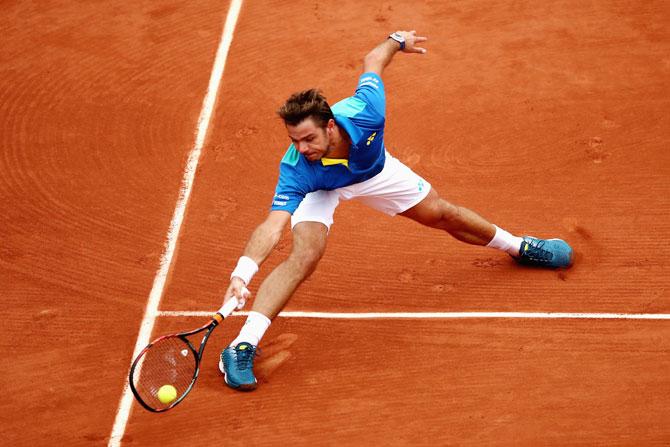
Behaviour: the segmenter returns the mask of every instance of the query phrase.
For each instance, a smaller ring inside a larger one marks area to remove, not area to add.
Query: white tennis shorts
[[[291,221],[292,227],[301,222],[321,222],[329,228],[333,223],[334,212],[340,200],[347,200],[356,199],[373,208],[392,216],[410,209],[424,199],[430,191],[431,185],[401,162],[386,152],[385,165],[381,172],[374,177],[363,182],[332,190],[321,190],[309,193],[305,197],[292,216]]]

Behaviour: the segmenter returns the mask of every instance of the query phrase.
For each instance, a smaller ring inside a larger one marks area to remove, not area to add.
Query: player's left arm
[[[380,76],[385,68],[391,61],[396,52],[401,51],[401,44],[390,38],[388,38],[376,47],[365,56],[363,67],[364,73],[371,72],[375,73]],[[425,54],[427,49],[416,45],[427,41],[427,37],[416,35],[416,31],[397,31],[397,33],[404,38],[405,44],[402,51],[406,53],[414,53]]]

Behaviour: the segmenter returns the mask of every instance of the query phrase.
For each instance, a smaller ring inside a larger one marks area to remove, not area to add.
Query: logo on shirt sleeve
[[[360,87],[365,86],[365,85],[370,86],[376,89],[380,89],[378,85],[379,81],[377,78],[370,76],[363,78],[360,81],[359,85]]]
[[[273,202],[274,207],[275,206],[286,206],[289,199],[289,196],[284,194],[275,194]]]
[[[371,144],[374,140],[377,134],[377,132],[375,132],[371,134],[367,139],[366,145],[368,146],[372,145]]]

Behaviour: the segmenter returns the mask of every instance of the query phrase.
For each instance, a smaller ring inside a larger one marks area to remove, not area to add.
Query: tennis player
[[[565,241],[558,239],[539,239],[528,236],[518,237],[494,225],[470,210],[450,203],[441,198],[429,182],[411,170],[388,152],[384,140],[386,101],[382,73],[397,52],[425,54],[427,50],[421,46],[428,38],[415,35],[416,31],[399,31],[394,33],[365,56],[363,69],[354,94],[330,107],[320,92],[312,89],[293,94],[277,112],[285,124],[291,143],[280,164],[279,177],[269,216],[254,231],[232,274],[223,302],[234,296],[243,300],[253,276],[278,242],[285,226],[290,220],[293,234],[293,248],[287,259],[273,270],[260,286],[247,320],[240,333],[222,353],[219,366],[229,387],[240,390],[253,390],[258,385],[252,367],[257,347],[266,330],[297,288],[315,269],[325,250],[328,231],[333,222],[333,214],[340,200],[356,199],[375,209],[390,215],[402,215],[429,227],[444,230],[457,239],[469,244],[486,246],[506,252],[521,264],[553,268],[570,267],[574,251]]]

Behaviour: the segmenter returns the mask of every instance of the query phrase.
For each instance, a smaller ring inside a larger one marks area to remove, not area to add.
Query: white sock
[[[235,346],[241,342],[246,342],[257,347],[261,339],[271,323],[271,320],[264,315],[258,312],[250,311],[247,319],[238,336],[233,340],[229,346]]]
[[[496,232],[493,238],[486,246],[489,247],[501,250],[506,252],[513,256],[518,256],[523,240],[521,237],[517,237],[502,229],[494,225],[496,229]]]

